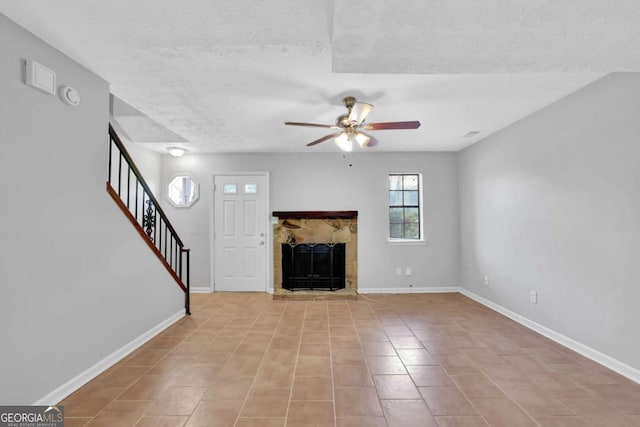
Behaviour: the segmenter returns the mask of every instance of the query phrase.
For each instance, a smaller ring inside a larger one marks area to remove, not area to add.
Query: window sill
[[[427,241],[423,239],[418,240],[412,239],[387,239],[387,243],[390,245],[410,245],[408,246],[417,245],[426,245]]]

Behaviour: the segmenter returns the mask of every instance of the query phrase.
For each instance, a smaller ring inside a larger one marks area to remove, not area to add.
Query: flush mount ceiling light
[[[176,157],[181,157],[187,151],[185,148],[173,146],[171,147],[167,147],[167,150],[171,156]]]
[[[390,122],[378,123],[365,123],[365,119],[374,106],[367,103],[357,102],[355,97],[349,96],[343,99],[343,103],[347,109],[347,114],[343,114],[337,117],[335,125],[298,122],[285,122],[285,125],[303,126],[312,127],[318,127],[341,130],[339,132],[327,135],[306,145],[312,146],[333,138],[336,145],[343,151],[350,152],[353,148],[353,141],[355,140],[361,148],[376,146],[378,141],[373,137],[361,131],[364,130],[383,130],[416,129],[421,126],[419,121]]]

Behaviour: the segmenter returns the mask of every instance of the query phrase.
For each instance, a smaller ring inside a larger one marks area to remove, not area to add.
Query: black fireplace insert
[[[282,256],[283,288],[294,291],[299,290],[312,290],[333,291],[345,288],[345,243],[316,243],[296,244],[282,243]]]

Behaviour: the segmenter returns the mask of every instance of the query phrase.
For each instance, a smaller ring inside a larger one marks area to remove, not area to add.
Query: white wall
[[[181,158],[164,157],[163,170],[164,184],[176,173],[189,172],[199,181],[201,188],[201,199],[188,209],[176,209],[166,203],[163,207],[179,229],[187,247],[192,248],[192,287],[205,287],[210,285],[210,241],[211,175],[215,172],[229,172],[268,171],[270,175],[270,211],[303,210],[358,210],[358,272],[360,289],[407,288],[410,283],[416,288],[458,286],[457,181],[455,153],[368,153],[358,152],[353,155],[351,168],[338,153],[252,154],[185,155]],[[388,230],[388,190],[387,175],[394,172],[418,172],[423,174],[426,245],[392,245],[387,242]],[[395,276],[397,266],[413,268],[412,278]]]
[[[109,101],[108,84],[7,19],[0,14],[0,192],[0,347],[0,404],[31,404],[50,393],[85,370],[180,310],[183,305],[183,294],[106,193],[107,130]],[[57,97],[44,94],[23,84],[23,61],[26,57],[34,59],[57,72],[58,84],[71,85],[80,91],[82,101],[79,107],[65,106]]]
[[[162,195],[161,188],[162,155],[144,146],[144,143],[135,143],[119,133],[117,133],[131,157],[135,163],[154,196],[159,200]]]
[[[142,175],[154,196],[158,199],[161,195],[160,189],[161,171],[161,154],[151,149],[152,143],[143,143],[132,141],[124,130],[117,118],[118,110],[130,109],[122,112],[130,112],[142,116],[143,114],[112,94],[110,96],[110,113],[109,120],[112,126]],[[147,117],[148,121],[152,119]]]
[[[459,153],[461,265],[461,284],[469,290],[516,313],[633,367],[640,369],[640,312],[638,305],[640,298],[640,107],[640,75],[636,73],[613,73]],[[538,291],[539,304],[531,304],[528,297],[531,290]],[[483,275],[489,275],[490,286],[483,285]]]

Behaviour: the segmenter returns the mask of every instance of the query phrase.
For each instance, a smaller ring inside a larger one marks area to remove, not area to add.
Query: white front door
[[[267,192],[266,175],[215,175],[214,183],[214,291],[267,291],[266,261],[267,253],[267,226],[268,222],[266,200]]]

